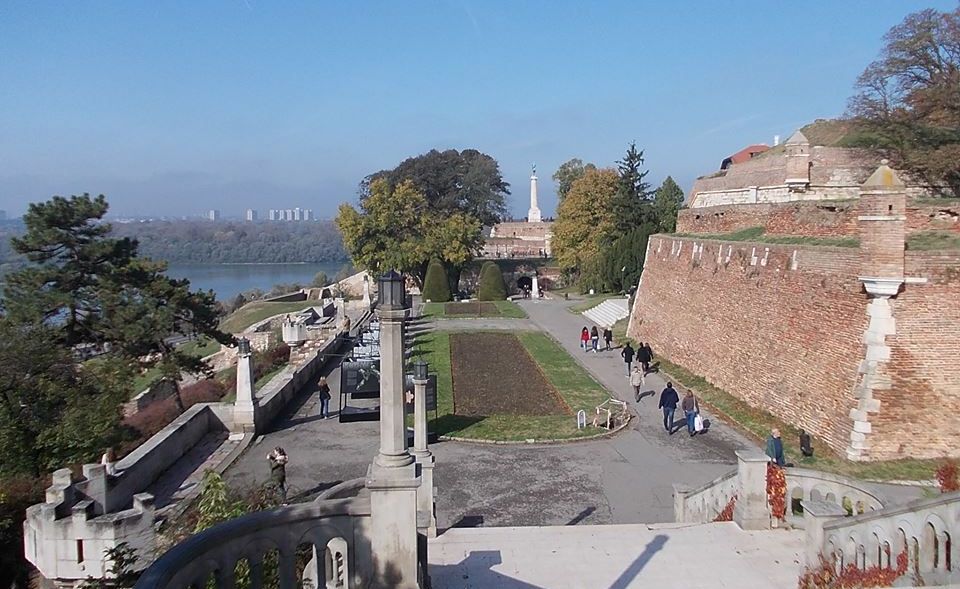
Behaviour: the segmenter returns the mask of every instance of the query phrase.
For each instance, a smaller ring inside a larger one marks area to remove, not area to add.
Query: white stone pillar
[[[847,516],[846,511],[836,503],[822,500],[805,500],[801,502],[804,511],[805,547],[805,566],[810,569],[817,568],[820,563],[819,558],[821,554],[829,558],[831,556],[823,553],[825,541],[823,526],[829,521]]]
[[[257,405],[254,388],[254,381],[252,355],[248,345],[238,353],[236,392],[236,398],[234,408],[234,415],[233,432],[256,432],[256,421]]]
[[[537,183],[537,177],[535,173],[535,167],[534,172],[530,178],[530,208],[528,212],[528,222],[533,223],[537,223],[541,222],[541,212],[538,206]]]
[[[687,498],[692,489],[687,485],[674,483],[673,487],[674,491],[674,517],[676,523],[690,523],[687,512],[686,505]],[[703,522],[692,522],[695,523],[705,523]]]
[[[535,274],[532,278],[531,293],[531,297],[535,299],[539,297],[539,284],[537,275]]]
[[[371,295],[370,284],[367,276],[364,276],[363,285],[363,295],[362,302],[365,308],[370,309],[372,305],[372,300]]]
[[[435,463],[435,459],[428,447],[428,437],[426,395],[426,388],[428,380],[414,378],[414,449],[413,454],[417,463],[420,467],[421,483],[417,493],[418,513],[418,526],[430,539],[437,536],[437,525],[435,511],[435,494],[433,484],[433,470]]]
[[[770,513],[766,491],[766,471],[769,458],[763,453],[756,450],[736,450],[738,461],[738,498],[735,505],[733,519],[743,530],[765,530],[770,528]]]
[[[417,491],[420,484],[413,456],[408,452],[406,440],[403,356],[403,325],[407,310],[401,308],[380,308],[381,361],[380,382],[380,449],[371,467],[366,487],[370,491],[371,511],[370,549],[374,560],[375,578],[372,587],[418,589]]]

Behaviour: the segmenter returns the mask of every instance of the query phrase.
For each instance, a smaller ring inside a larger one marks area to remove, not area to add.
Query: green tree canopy
[[[616,226],[612,203],[615,194],[620,184],[620,179],[616,171],[609,169],[587,169],[581,178],[575,181],[567,195],[559,205],[552,243],[553,254],[561,268],[567,271],[572,271],[595,259],[601,251],[603,244],[613,240],[613,235]]]
[[[448,213],[432,207],[411,181],[403,181],[393,189],[386,179],[376,179],[370,185],[368,195],[361,200],[359,210],[346,203],[341,205],[336,222],[343,236],[345,245],[355,264],[373,273],[394,269],[411,275],[422,285],[429,259],[435,257],[452,266],[461,266],[471,260],[482,244],[482,234],[480,222],[470,215],[462,212]]]
[[[850,99],[849,112],[867,125],[867,130],[851,140],[849,144],[891,149],[898,155],[907,169],[924,178],[932,185],[946,184],[955,195],[960,195],[960,7],[949,13],[928,9],[908,15],[902,23],[892,28],[884,37],[885,44],[880,57],[866,68],[857,81],[857,93]]]
[[[490,226],[500,221],[506,212],[505,197],[510,194],[509,184],[503,180],[496,160],[492,157],[473,149],[459,151],[452,149],[443,151],[432,150],[424,154],[406,159],[393,169],[380,171],[369,176],[361,183],[361,202],[370,196],[373,183],[377,180],[386,180],[389,189],[396,189],[402,182],[409,181],[423,195],[432,210],[447,214],[464,213],[479,221],[482,225]]]
[[[579,158],[572,158],[561,165],[551,178],[555,181],[558,201],[562,201],[570,191],[574,182],[583,176],[586,170],[595,170],[596,166],[591,163],[584,164]]]
[[[669,175],[663,182],[660,187],[656,189],[653,204],[653,209],[658,231],[662,232],[671,233],[675,231],[678,213],[683,206],[684,198],[684,194],[682,190]]]

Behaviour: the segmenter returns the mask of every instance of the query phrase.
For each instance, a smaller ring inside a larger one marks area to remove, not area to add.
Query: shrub
[[[424,301],[437,302],[447,302],[451,300],[451,294],[446,272],[445,268],[441,262],[435,258],[429,263],[424,281],[422,296]]]
[[[960,490],[960,480],[958,480],[958,464],[956,460],[948,459],[943,462],[936,470],[936,476],[941,492],[946,493]]]
[[[502,272],[497,264],[491,261],[486,261],[481,269],[478,292],[478,299],[482,301],[489,301],[502,300],[506,299],[507,294],[506,287]]]

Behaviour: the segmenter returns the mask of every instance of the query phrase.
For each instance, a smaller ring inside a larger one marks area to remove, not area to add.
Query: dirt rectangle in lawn
[[[450,337],[451,363],[455,414],[466,416],[517,415],[535,416],[568,414],[568,410],[560,400],[558,392],[545,379],[539,367],[518,339],[513,334],[483,333],[453,333]]]
[[[487,316],[500,316],[499,311],[494,303],[486,302],[467,302],[463,303],[446,303],[444,312],[448,315],[464,315]]]

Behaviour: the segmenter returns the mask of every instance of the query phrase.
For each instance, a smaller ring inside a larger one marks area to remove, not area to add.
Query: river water
[[[256,288],[268,293],[272,285],[298,283],[304,286],[310,285],[315,275],[322,270],[331,280],[346,263],[340,262],[327,263],[277,264],[170,264],[167,273],[170,277],[190,279],[192,290],[201,289],[213,289],[219,301],[228,302],[239,293]]]

